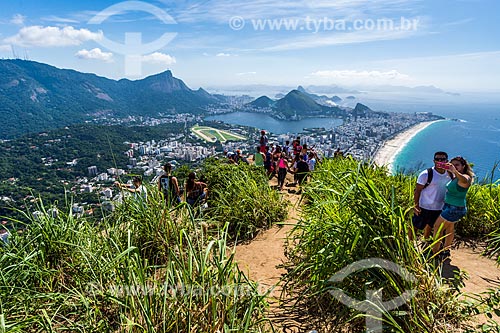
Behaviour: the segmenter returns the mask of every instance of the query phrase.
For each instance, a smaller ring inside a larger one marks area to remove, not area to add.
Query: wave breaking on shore
[[[373,159],[374,163],[379,166],[386,166],[392,174],[393,171],[394,163],[396,157],[405,147],[411,140],[412,138],[432,124],[443,120],[437,120],[435,121],[421,122],[411,127],[404,131],[399,133],[394,137],[388,140],[383,143],[381,148],[377,151]]]

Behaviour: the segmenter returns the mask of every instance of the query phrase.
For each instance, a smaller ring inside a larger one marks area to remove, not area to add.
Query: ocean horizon
[[[429,111],[447,118],[447,120],[434,123],[419,132],[404,146],[396,156],[393,165],[393,170],[408,173],[416,173],[433,165],[433,154],[437,151],[444,151],[448,153],[450,159],[456,156],[461,156],[470,162],[476,175],[476,180],[480,182],[494,182],[500,180],[500,171],[498,163],[500,159],[500,106],[484,105],[456,105],[452,106],[441,106],[423,107],[421,111]]]

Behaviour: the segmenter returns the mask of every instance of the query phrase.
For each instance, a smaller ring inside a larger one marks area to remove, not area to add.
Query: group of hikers
[[[267,137],[266,132],[262,129],[260,139],[254,155],[254,162],[256,166],[264,167],[270,180],[277,174],[278,182],[278,188],[281,192],[283,188],[287,172],[294,174],[294,185],[298,184],[300,186],[303,184],[310,172],[314,171],[318,157],[314,149],[309,149],[306,144],[301,145],[300,137],[298,137],[290,143],[288,139],[283,146],[270,144]]]
[[[158,189],[163,194],[165,201],[168,206],[176,205],[182,202],[181,195],[181,190],[177,178],[172,175],[172,166],[169,162],[163,166],[165,174],[161,175],[158,181]],[[206,201],[208,194],[208,187],[206,183],[198,180],[195,172],[190,172],[184,188],[185,200],[189,205],[193,206],[204,203]]]
[[[417,230],[423,230],[423,236],[425,240],[429,239],[432,232],[435,242],[431,250],[433,255],[439,254],[444,260],[450,256],[450,250],[454,237],[454,233],[455,223],[465,216],[467,211],[466,204],[466,194],[471,185],[475,176],[469,163],[462,156],[457,156],[449,160],[447,152],[439,151],[434,154],[434,165],[433,167],[423,171],[419,174],[414,192],[414,214],[412,220],[412,227],[409,231],[409,237],[412,241]],[[444,244],[440,241],[435,241],[444,238]]]
[[[182,198],[181,189],[177,178],[172,175],[172,166],[169,162],[163,165],[164,174],[159,177],[158,182],[158,189],[163,196],[167,205],[170,206],[176,205],[182,202]],[[207,198],[208,192],[208,187],[206,183],[196,180],[196,172],[191,172],[188,176],[184,189],[185,197],[185,201],[192,206],[204,203]],[[132,185],[116,182],[115,185],[121,189],[133,193],[136,198],[146,201],[148,195],[146,187],[142,183],[142,178],[136,175],[132,180]]]
[[[450,250],[454,237],[455,223],[465,216],[467,211],[466,204],[466,194],[472,183],[475,176],[469,163],[462,156],[456,156],[449,161],[447,152],[439,151],[434,154],[434,166],[423,171],[419,174],[414,192],[414,213],[412,219],[412,226],[409,231],[409,239],[413,240],[418,230],[423,230],[423,236],[425,240],[429,240],[432,234],[434,240],[444,240],[444,242],[435,241],[431,251],[433,255],[439,254],[443,258],[450,257]],[[282,190],[285,185],[286,176],[288,172],[294,174],[294,182],[291,186],[297,185],[301,186],[315,168],[318,157],[313,148],[309,150],[306,144],[301,145],[300,136],[291,142],[287,140],[284,145],[269,143],[266,132],[262,129],[260,140],[253,157],[253,162],[256,166],[264,168],[270,180],[277,175],[278,181],[278,190]],[[163,195],[168,206],[176,205],[182,202],[181,191],[177,178],[172,175],[172,166],[169,162],[163,166],[165,173],[158,178],[158,189]],[[189,205],[194,206],[205,201],[208,195],[208,187],[206,183],[196,180],[196,172],[191,172],[188,176],[184,190],[185,200]],[[133,186],[127,184],[115,183],[118,187],[146,199],[148,190],[142,185],[141,177],[133,177]],[[239,149],[235,153],[229,152],[224,153],[230,163],[251,163],[249,158],[242,155]]]
[[[281,146],[277,144],[269,143],[265,130],[262,130],[259,142],[253,157],[253,165],[264,168],[270,180],[277,175],[278,181],[278,189],[281,191],[285,185],[286,174],[289,172],[294,175],[294,181],[290,186],[302,185],[305,181],[310,173],[314,171],[318,158],[314,149],[309,149],[306,144],[301,145],[300,136],[293,140],[291,144],[287,141]],[[171,206],[176,205],[182,202],[182,193],[184,193],[184,201],[193,206],[205,202],[208,195],[208,188],[207,184],[201,181],[196,181],[196,172],[191,172],[188,176],[184,189],[182,190],[177,178],[172,175],[172,166],[169,162],[163,165],[164,173],[158,178],[158,189],[165,199],[166,205]],[[116,186],[123,190],[133,193],[135,197],[147,200],[148,193],[146,187],[143,186],[141,177],[137,176],[132,179],[132,184],[127,184],[115,182]],[[235,152],[225,151],[224,153],[229,163],[245,163],[250,164],[252,161],[251,157],[243,156],[239,148]]]

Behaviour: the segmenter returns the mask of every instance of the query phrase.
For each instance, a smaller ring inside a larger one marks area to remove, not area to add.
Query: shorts
[[[421,211],[419,215],[415,215],[412,217],[412,221],[413,225],[416,229],[423,230],[427,224],[428,225],[432,228],[434,227],[435,222],[440,215],[442,211],[440,210],[429,210],[422,208],[421,207]]]
[[[187,198],[187,202],[192,206],[199,203],[206,198],[206,194],[204,191],[201,195],[196,198]]]
[[[466,207],[455,206],[445,203],[441,215],[442,218],[449,222],[456,222],[466,215],[467,211]]]

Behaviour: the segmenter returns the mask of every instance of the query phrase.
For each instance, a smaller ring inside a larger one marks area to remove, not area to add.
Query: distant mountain
[[[341,116],[345,115],[346,112],[337,107],[331,107],[318,104],[308,95],[298,90],[292,90],[284,97],[276,102],[273,108],[274,113],[278,118],[289,119],[299,119],[307,116],[330,115]]]
[[[330,98],[333,102],[338,103],[342,102],[342,98],[341,98],[338,96],[333,96]]]
[[[363,104],[359,103],[357,103],[355,107],[351,112],[351,114],[355,117],[368,117],[372,116],[376,114],[380,116],[386,117],[389,115],[385,112],[378,111],[374,111],[367,106]]]
[[[0,121],[4,130],[0,133],[0,138],[14,137],[29,132],[36,132],[82,122],[87,120],[105,115],[119,117],[131,115],[156,116],[160,113],[200,113],[202,107],[220,100],[202,89],[195,91],[186,86],[182,80],[173,77],[172,72],[168,71],[134,81],[124,79],[117,81],[91,74],[82,73],[72,70],[60,69],[39,62],[17,60],[0,60]]]
[[[308,91],[315,92],[313,93],[332,94],[360,94],[360,91],[352,89],[341,87],[336,85],[320,86],[311,85],[307,87]]]
[[[283,98],[277,101],[276,104],[275,111],[279,116],[283,116],[285,118],[290,118],[294,119],[301,116],[305,115],[316,114],[320,114],[323,110],[322,106],[318,104],[311,98],[307,95],[297,90],[292,90]]]
[[[310,97],[316,102],[319,104],[329,106],[337,106],[335,105],[342,101],[341,97],[335,96],[331,97],[331,98],[325,95],[318,95],[311,93],[309,93],[306,89],[301,86],[298,86],[297,90],[305,94]]]
[[[362,115],[364,116],[367,114],[371,112],[373,112],[369,107],[363,104],[359,103],[358,102],[353,110],[353,114],[354,113],[358,115]]]
[[[266,96],[262,96],[258,98],[250,103],[246,104],[249,106],[256,108],[270,108],[274,106],[275,105],[275,101]]]
[[[387,92],[391,93],[395,92],[400,93],[405,93],[414,95],[415,94],[430,94],[434,95],[445,94],[455,96],[460,96],[460,93],[448,92],[440,88],[436,87],[432,85],[424,86],[420,86],[410,87],[404,86],[382,85],[376,86],[370,86],[364,87],[365,90],[371,92]]]

